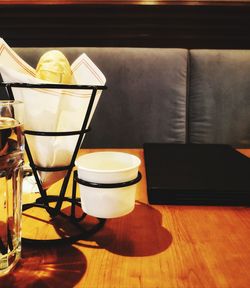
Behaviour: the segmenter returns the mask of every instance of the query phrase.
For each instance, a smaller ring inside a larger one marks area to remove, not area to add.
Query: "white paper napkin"
[[[86,113],[92,90],[45,89],[25,88],[13,88],[13,91],[15,99],[23,101],[25,109],[24,114],[24,128],[28,130],[56,132],[80,130]],[[78,136],[60,136],[54,137],[25,135],[35,164],[44,167],[55,167],[69,165],[77,142]],[[29,83],[33,84],[40,83],[49,83],[42,80],[35,78],[35,69],[18,56],[7,44],[4,40],[0,38],[0,72],[4,82],[8,82]],[[71,67],[76,84],[83,85],[105,85],[106,80],[103,74],[84,52],[74,62]],[[66,171],[58,172],[39,172],[42,184],[45,189],[49,187],[54,183],[65,176]],[[90,122],[102,92],[98,90],[89,120]]]

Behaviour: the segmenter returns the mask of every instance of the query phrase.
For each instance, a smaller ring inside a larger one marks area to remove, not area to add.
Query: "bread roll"
[[[43,80],[56,83],[69,84],[73,84],[72,70],[68,61],[64,54],[60,51],[56,50],[50,50],[41,56],[36,68],[36,77]]]

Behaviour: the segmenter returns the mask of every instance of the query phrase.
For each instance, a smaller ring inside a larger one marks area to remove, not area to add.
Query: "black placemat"
[[[222,205],[249,205],[250,201],[250,159],[237,151],[229,145],[211,144],[177,144],[155,143],[144,143],[144,153],[146,169],[147,188],[149,203],[154,204],[177,204]]]

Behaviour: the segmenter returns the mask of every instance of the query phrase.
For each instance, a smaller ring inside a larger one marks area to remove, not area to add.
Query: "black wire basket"
[[[136,184],[141,178],[141,174],[139,171],[136,178],[127,182],[112,184],[103,184],[84,181],[78,178],[77,171],[74,171],[72,190],[71,196],[66,196],[66,192],[71,174],[74,167],[74,164],[84,136],[91,129],[87,127],[97,92],[107,89],[107,86],[95,85],[78,85],[56,84],[39,84],[17,83],[0,83],[0,86],[4,86],[10,100],[15,100],[12,88],[28,88],[51,89],[82,89],[91,91],[91,95],[85,116],[82,123],[81,129],[78,131],[48,132],[29,130],[24,130],[24,134],[27,135],[59,137],[65,137],[74,135],[78,135],[78,139],[69,165],[65,166],[51,167],[42,167],[35,164],[26,137],[25,138],[25,148],[30,165],[40,193],[40,197],[37,198],[35,202],[23,204],[23,211],[36,207],[46,210],[52,219],[53,218],[59,215],[66,218],[78,228],[80,232],[76,235],[57,239],[47,240],[22,238],[22,241],[34,244],[35,243],[41,243],[70,242],[74,242],[81,239],[85,239],[100,230],[107,219],[97,218],[97,224],[93,225],[90,229],[85,229],[79,223],[85,220],[87,214],[80,209],[82,211],[80,216],[76,214],[76,207],[81,207],[81,200],[76,195],[76,183],[90,187],[113,188],[124,187]],[[67,171],[58,195],[48,195],[47,190],[43,188],[38,172],[41,171],[50,172]],[[65,202],[70,202],[70,213],[65,214],[61,206]],[[51,207],[50,203],[56,204]]]
[[[72,190],[72,197],[67,197],[65,196],[69,181],[74,165],[75,160],[85,134],[90,131],[90,127],[87,130],[87,126],[96,95],[98,91],[107,89],[107,86],[91,85],[78,85],[56,84],[40,84],[18,83],[0,83],[1,86],[5,87],[7,93],[10,100],[15,100],[14,94],[12,88],[23,88],[56,89],[75,89],[90,90],[91,94],[86,113],[82,123],[81,129],[78,131],[50,132],[27,130],[23,131],[25,135],[29,135],[59,137],[65,137],[74,135],[78,135],[77,142],[69,165],[65,166],[49,167],[42,167],[35,164],[27,141],[25,136],[25,148],[29,162],[41,196],[33,203],[23,204],[23,211],[27,210],[33,207],[43,208],[47,211],[51,218],[53,218],[59,215],[68,218],[73,224],[78,225],[79,222],[84,220],[87,215],[83,211],[81,217],[76,217],[75,208],[77,206],[81,207],[80,199],[76,197],[76,192]],[[43,188],[38,172],[41,171],[52,172],[63,171],[67,171],[58,195],[48,195],[47,190]],[[104,225],[105,219],[99,219],[98,223],[91,229],[87,231],[82,229],[78,235],[70,237],[50,240],[38,240],[22,238],[23,241],[28,242],[37,242],[46,241],[46,243],[60,241],[75,241],[92,234],[98,230]],[[71,205],[71,211],[70,216],[62,211],[62,206],[63,202],[69,202]],[[53,202],[56,205],[49,205]]]

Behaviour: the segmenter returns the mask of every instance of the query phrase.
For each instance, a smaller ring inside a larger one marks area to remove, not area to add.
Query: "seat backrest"
[[[229,144],[237,146],[250,146],[250,50],[190,50],[190,74],[188,100],[188,140],[193,143],[214,143]]]
[[[59,48],[66,56],[71,63],[83,52],[87,54],[103,73],[106,77],[108,90],[104,91],[99,102],[91,123],[92,131],[86,135],[83,144],[84,147],[142,147],[144,142],[166,142],[185,143],[186,139],[186,106],[187,78],[187,63],[188,51],[184,49],[150,48],[71,48]],[[15,51],[27,62],[32,66],[35,67],[40,57],[49,48],[16,48]]]

